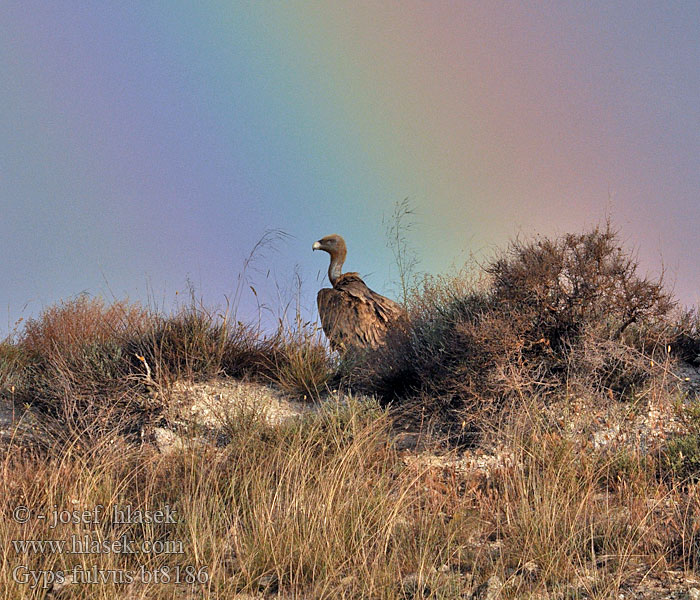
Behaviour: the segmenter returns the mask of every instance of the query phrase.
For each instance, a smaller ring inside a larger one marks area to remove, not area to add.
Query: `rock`
[[[415,598],[421,598],[430,595],[430,588],[417,573],[413,573],[405,576],[401,581],[401,597],[405,600],[412,600]]]
[[[279,584],[278,578],[276,574],[272,573],[273,574],[269,574],[261,576],[258,582],[258,586],[259,590],[267,594],[273,594],[277,592]]]
[[[539,577],[540,572],[540,568],[538,564],[534,561],[528,561],[520,568],[519,574],[522,575],[525,580],[534,581]]]
[[[485,583],[481,584],[474,592],[471,597],[471,600],[495,600],[500,597],[500,593],[503,587],[503,583],[498,576],[494,575],[488,579]]]
[[[152,430],[153,441],[160,452],[164,454],[168,454],[174,451],[183,449],[185,445],[183,439],[172,430],[162,427],[154,427]]]
[[[620,425],[615,424],[610,427],[594,431],[592,435],[592,441],[594,449],[599,450],[610,444],[620,436]]]
[[[57,600],[61,598],[66,598],[67,596],[68,589],[73,582],[73,578],[72,573],[66,573],[64,580],[60,583],[57,582],[53,583],[51,588],[47,594],[46,597],[47,600]]]

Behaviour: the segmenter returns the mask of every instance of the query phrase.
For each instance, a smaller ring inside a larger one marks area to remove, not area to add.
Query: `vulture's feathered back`
[[[346,256],[346,246],[342,237],[336,234],[325,237],[313,244],[313,250],[323,250],[329,253],[331,258],[328,274],[333,287],[320,289],[317,298],[318,308],[323,330],[333,348],[340,350],[375,348],[382,344],[389,328],[405,316],[405,311],[399,304],[369,289],[357,272],[351,272],[343,274],[341,270]]]

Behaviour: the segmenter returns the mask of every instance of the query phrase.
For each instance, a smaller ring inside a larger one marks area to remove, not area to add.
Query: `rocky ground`
[[[155,445],[162,453],[171,452],[194,439],[209,444],[225,443],[228,422],[242,408],[253,409],[258,416],[273,424],[296,418],[317,410],[322,405],[298,401],[269,386],[230,379],[219,379],[201,383],[176,383],[169,392],[168,411],[161,425],[144,432],[143,443]],[[678,407],[668,395],[651,393],[632,403],[610,403],[592,405],[582,397],[550,405],[544,418],[555,426],[561,434],[580,444],[598,449],[632,446],[643,449],[658,446],[659,442],[682,430],[683,425],[678,416]],[[488,478],[493,470],[508,465],[513,457],[506,440],[490,440],[471,450],[437,454],[411,442],[419,433],[408,431],[397,431],[397,444],[405,461],[418,467],[434,467],[469,474],[472,479]],[[625,579],[620,582],[619,599],[700,599],[700,580],[692,574],[675,571],[649,572],[648,567],[630,564]],[[0,407],[0,442],[30,443],[41,435],[41,429],[30,408],[5,401]],[[700,369],[689,364],[668,372],[668,383],[677,388],[679,402],[700,398]],[[593,572],[589,577],[541,598],[567,599],[596,597],[596,578]],[[499,598],[503,586],[510,584],[495,577],[472,591],[471,598],[485,600]],[[510,574],[511,578],[528,577],[529,570],[536,572],[538,564],[527,564],[520,571]],[[342,396],[333,394],[325,402],[343,402]],[[418,584],[407,579],[401,585],[407,588]],[[407,598],[416,596],[407,590]]]

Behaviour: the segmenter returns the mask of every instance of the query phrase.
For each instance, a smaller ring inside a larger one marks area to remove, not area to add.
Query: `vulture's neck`
[[[341,252],[331,253],[331,261],[329,266],[328,273],[329,279],[333,286],[335,285],[337,280],[339,279],[342,273],[341,269],[343,264],[345,260],[345,251]]]

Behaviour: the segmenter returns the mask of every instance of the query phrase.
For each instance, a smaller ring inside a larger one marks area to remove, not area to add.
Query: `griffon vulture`
[[[312,250],[322,250],[330,254],[329,278],[333,288],[322,288],[317,295],[318,309],[323,330],[333,349],[340,350],[376,348],[382,344],[389,328],[395,323],[405,317],[405,310],[397,303],[371,290],[356,272],[341,273],[341,269],[346,257],[346,243],[340,235],[334,234],[325,237],[313,244]]]

